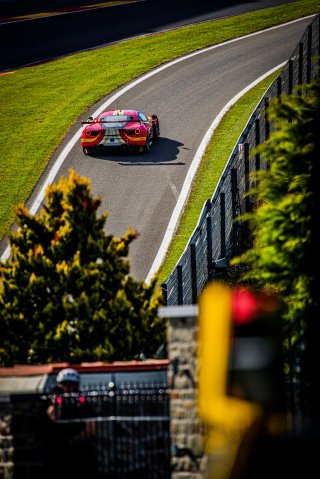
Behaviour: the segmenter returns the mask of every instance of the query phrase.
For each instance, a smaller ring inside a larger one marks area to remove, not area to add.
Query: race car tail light
[[[91,130],[87,129],[86,131],[86,135],[89,136],[96,136],[101,133],[101,130]]]
[[[135,128],[137,129],[125,129],[124,132],[128,135],[139,135],[141,132],[140,128]]]

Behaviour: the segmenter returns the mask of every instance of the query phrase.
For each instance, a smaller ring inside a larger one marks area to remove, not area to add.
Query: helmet
[[[80,377],[79,373],[75,370],[71,368],[66,368],[59,371],[56,381],[57,383],[70,382],[74,382],[79,383],[80,381]]]

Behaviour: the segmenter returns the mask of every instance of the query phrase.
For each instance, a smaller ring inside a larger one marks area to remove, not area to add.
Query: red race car
[[[87,120],[82,122],[83,128],[81,139],[81,145],[85,154],[90,155],[96,152],[113,148],[125,147],[127,149],[139,152],[147,153],[151,145],[157,138],[160,134],[159,121],[157,115],[145,115],[139,111],[129,110],[109,110],[100,114],[97,118],[93,119],[92,117]]]

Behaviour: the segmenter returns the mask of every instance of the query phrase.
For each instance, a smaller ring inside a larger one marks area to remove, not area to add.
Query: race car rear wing
[[[108,123],[121,123],[136,122],[140,122],[141,124],[141,120],[135,119],[137,120],[127,120],[129,119],[123,120],[111,120],[113,119],[107,120],[94,120],[93,117],[88,117],[90,118],[86,121],[81,121],[81,125],[85,125],[95,123],[101,124]],[[150,115],[146,117],[149,121],[156,120],[158,116],[154,115]]]
[[[138,122],[141,120],[93,120],[89,121],[81,121],[81,125],[92,124],[97,124],[114,123],[127,123],[134,122]]]

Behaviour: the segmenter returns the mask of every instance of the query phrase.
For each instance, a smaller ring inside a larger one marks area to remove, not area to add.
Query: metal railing
[[[138,385],[125,388],[117,388],[111,383],[109,388],[81,393],[58,395],[54,399],[57,416],[56,425],[63,433],[65,426],[68,432],[72,426],[76,429],[80,423],[95,423],[95,434],[92,440],[97,460],[97,477],[118,479],[142,477],[146,479],[167,479],[171,478],[170,463],[170,427],[168,391],[166,385]]]
[[[251,172],[267,168],[259,154],[252,154],[253,150],[261,143],[268,139],[272,127],[268,118],[268,109],[270,100],[293,92],[295,86],[310,82],[317,76],[319,64],[319,30],[320,14],[313,21],[307,28],[301,40],[287,63],[280,74],[270,86],[249,120],[236,145],[229,159],[212,198],[205,203],[197,225],[184,251],[174,269],[162,286],[166,305],[196,304],[198,296],[207,282],[211,280],[219,270],[221,266],[225,266],[229,260],[240,252],[241,244],[241,224],[234,221],[236,217],[250,209],[250,203],[249,198],[244,199],[244,195],[252,186]]]
[[[12,456],[11,460],[14,467],[14,478],[19,479],[38,477],[52,478],[56,477],[67,478],[71,477],[97,479],[127,479],[140,477],[144,479],[171,479],[171,467],[169,397],[167,384],[137,385],[119,388],[111,384],[107,388],[67,394],[19,394],[8,396],[0,411],[0,417],[11,415],[10,423],[11,427],[10,435]],[[54,406],[54,415],[50,407]]]

